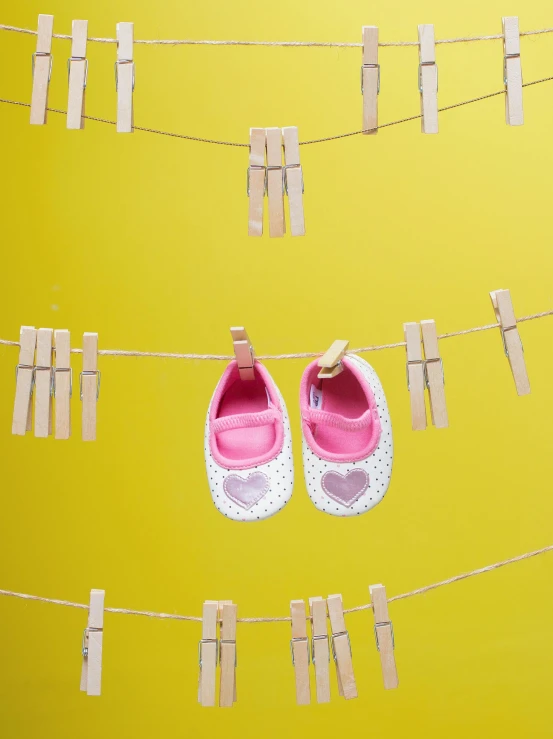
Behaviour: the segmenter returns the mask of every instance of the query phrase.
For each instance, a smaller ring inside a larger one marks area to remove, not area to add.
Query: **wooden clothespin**
[[[352,651],[348,632],[345,623],[341,595],[332,595],[327,598],[328,611],[331,627],[332,634],[331,638],[332,642],[332,650],[336,666],[339,691],[340,695],[347,699],[357,698],[357,691],[352,662]]]
[[[84,128],[85,96],[88,68],[88,62],[86,55],[88,24],[88,20],[73,20],[72,25],[72,41],[71,56],[68,61],[68,94],[67,129],[79,130]]]
[[[520,37],[518,17],[502,17],[504,44],[504,71],[506,123],[510,125],[520,125],[524,124],[522,74],[520,52]]]
[[[330,379],[340,374],[343,370],[343,366],[342,361],[346,353],[349,346],[349,341],[341,340],[336,340],[322,357],[318,361],[318,365],[321,369],[318,374],[318,378],[323,379]]]
[[[248,236],[261,236],[263,232],[263,215],[264,197],[266,189],[266,170],[265,163],[266,141],[266,132],[264,128],[250,128],[250,147],[249,162],[247,182],[247,193],[249,198],[248,231]]]
[[[283,200],[284,188],[284,171],[282,163],[282,132],[280,128],[266,128],[266,135],[267,163],[267,182],[269,217],[269,237],[283,237],[285,233],[284,204]]]
[[[53,344],[53,330],[48,328],[38,329],[37,336],[35,379],[35,437],[47,438],[52,432],[52,366]]]
[[[438,83],[438,71],[436,63],[434,28],[433,24],[418,25],[419,49],[419,85],[422,120],[422,132],[428,134],[438,133],[438,105],[437,101]]]
[[[80,395],[82,403],[82,437],[83,441],[92,441],[96,440],[96,431],[97,411],[96,407],[99,395],[100,389],[101,374],[97,367],[98,347],[98,333],[84,333],[83,338],[83,360],[82,371],[80,377]]]
[[[394,654],[394,636],[392,623],[389,618],[386,591],[383,585],[380,584],[376,585],[372,585],[369,589],[374,616],[375,626],[374,625],[376,645],[379,652],[385,689],[393,689],[398,687],[399,683]]]
[[[305,604],[303,600],[292,600],[290,604],[292,636],[290,643],[291,653],[295,676],[296,696],[297,705],[306,705],[310,703],[309,661],[310,663],[309,646],[307,631]]]
[[[404,332],[406,344],[407,360],[407,381],[410,398],[412,422],[412,430],[424,430],[426,427],[426,413],[424,391],[425,393],[425,373],[420,336],[420,328],[418,323],[410,322],[404,324]]]
[[[32,428],[32,408],[31,399],[35,377],[34,368],[37,330],[33,327],[22,326],[20,332],[20,342],[19,359],[16,369],[16,387],[12,425],[12,435],[23,435]]]
[[[205,601],[203,606],[202,623],[202,638],[199,644],[199,662],[200,670],[198,699],[202,706],[215,706],[216,692],[216,670],[218,654],[218,640],[217,636],[218,616],[218,601]]]
[[[255,378],[254,367],[255,360],[253,347],[246,331],[244,327],[231,327],[230,331],[232,336],[234,351],[239,371],[240,379],[245,380],[252,380]]]
[[[71,431],[70,401],[72,394],[72,370],[70,364],[70,332],[66,330],[56,330],[54,334],[55,346],[55,366],[53,370],[53,391],[55,402],[55,439],[69,439]]]
[[[126,133],[132,133],[134,125],[133,104],[133,93],[135,85],[135,67],[133,59],[134,31],[134,23],[126,22],[117,23],[117,59],[115,67],[117,98],[117,132]]]
[[[518,395],[530,394],[530,385],[525,363],[523,347],[520,337],[509,289],[490,292],[490,295],[497,319],[500,325],[504,349],[510,365]]]
[[[316,689],[317,703],[324,703],[330,702],[330,681],[329,668],[330,654],[327,627],[327,600],[320,597],[309,598],[312,628],[312,661],[315,667]]]
[[[236,641],[237,605],[222,600],[219,604],[221,612],[222,623],[219,650],[220,672],[220,684],[219,707],[231,707],[236,700],[236,666],[237,662]]]
[[[289,202],[289,212],[290,232],[292,236],[305,236],[305,224],[303,204],[304,181],[302,167],[300,161],[298,127],[283,127],[282,132],[284,143],[284,157],[285,161],[284,178],[284,186]]]
[[[91,590],[88,620],[88,625],[84,632],[82,650],[83,657],[80,689],[90,696],[100,696],[101,690],[103,636],[104,606],[105,590]]]
[[[51,52],[53,32],[53,15],[39,14],[38,21],[36,50],[32,57],[33,71],[33,81],[30,114],[30,124],[43,125],[47,122],[47,109],[49,84],[51,76],[53,58]]]
[[[378,60],[378,26],[363,26],[362,32],[363,48],[363,61],[361,71],[361,89],[363,97],[363,134],[378,134],[378,97],[380,90],[380,66]]]
[[[448,427],[448,418],[445,395],[445,385],[443,363],[439,353],[436,325],[434,320],[422,320],[421,325],[422,338],[425,357],[424,365],[426,385],[429,392],[432,424],[437,428],[443,428]]]

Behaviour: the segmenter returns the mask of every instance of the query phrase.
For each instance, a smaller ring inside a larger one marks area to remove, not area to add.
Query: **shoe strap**
[[[312,425],[324,425],[351,432],[361,431],[371,427],[373,423],[373,419],[377,411],[369,409],[361,416],[354,419],[345,417],[341,415],[320,410],[310,409],[303,414],[303,420]]]
[[[268,409],[268,410],[256,413],[249,413],[225,416],[211,421],[211,431],[216,434],[230,430],[258,427],[268,425],[277,421],[280,417],[278,411],[273,408]]]

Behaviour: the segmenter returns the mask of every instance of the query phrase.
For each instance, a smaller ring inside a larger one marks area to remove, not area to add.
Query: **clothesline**
[[[152,352],[116,349],[99,349],[97,354],[107,356],[146,357],[163,358],[168,359],[228,361],[235,359],[234,355],[204,354],[194,354],[159,352]],[[313,358],[318,357],[324,352],[303,352],[297,353],[273,355],[265,354],[256,354],[256,358],[260,360],[279,360]],[[499,322],[438,335],[437,339],[444,339],[499,328]],[[406,341],[361,347],[349,350],[347,354],[359,354],[375,351],[405,347]],[[521,317],[516,319],[518,323],[534,320],[553,315],[553,309]],[[19,342],[4,339],[0,339],[0,345],[19,347]],[[72,348],[71,353],[82,354],[82,349]]]
[[[439,582],[419,588],[409,592],[397,595],[387,599],[389,603],[426,593],[437,588],[492,571],[501,567],[535,557],[553,550],[553,544],[536,550],[529,552],[468,572],[460,574]],[[107,607],[103,610],[111,613],[141,616],[166,620],[172,620],[202,622],[202,617],[120,608]],[[7,590],[0,590],[0,596],[7,596],[32,601],[37,601],[62,606],[88,610],[89,605],[58,599],[53,599]],[[238,622],[251,623],[289,622],[291,618],[287,616],[280,617],[248,617],[238,618]],[[372,609],[372,605],[368,603],[343,610],[344,613],[350,613]]]
[[[171,46],[182,45],[236,46],[302,47],[326,47],[349,48],[362,48],[363,44],[358,42],[280,41],[209,40],[175,39],[136,39],[133,43],[148,45],[167,45]],[[503,40],[503,33],[482,36],[441,39],[436,40],[435,44],[446,44],[496,40]],[[38,31],[4,24],[0,24],[0,30],[31,35],[36,35]],[[418,41],[391,41],[389,42],[378,42],[380,47],[398,47],[419,46]],[[528,36],[553,33],[553,28],[545,28],[521,32],[519,36]],[[88,37],[87,41],[91,42],[113,44],[117,43],[116,38]],[[52,37],[67,40],[72,40],[72,35],[54,33]]]

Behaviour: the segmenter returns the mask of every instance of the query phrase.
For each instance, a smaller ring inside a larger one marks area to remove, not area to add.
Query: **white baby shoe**
[[[205,432],[205,461],[211,494],[217,509],[227,517],[237,521],[255,521],[265,519],[281,510],[291,497],[294,478],[289,418],[283,399],[266,368],[256,360],[254,364],[254,380],[241,379],[236,361],[232,361],[227,367],[217,386],[208,410]]]
[[[389,486],[392,471],[393,449],[391,421],[382,385],[374,369],[365,361],[356,355],[348,355],[342,360],[343,372],[330,379],[321,380],[317,376],[320,369],[316,360],[307,367],[302,378],[300,392],[300,404],[302,419],[304,475],[309,496],[317,509],[336,516],[354,516],[367,512],[381,501]]]

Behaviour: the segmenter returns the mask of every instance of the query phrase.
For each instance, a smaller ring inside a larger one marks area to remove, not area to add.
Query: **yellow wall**
[[[355,346],[402,340],[402,321],[433,317],[443,332],[494,321],[488,290],[509,286],[519,316],[551,308],[551,199],[553,83],[525,90],[525,127],[507,128],[501,97],[441,114],[439,136],[421,136],[418,121],[365,136],[303,148],[307,236],[303,239],[247,238],[246,149],[211,146],[141,133],[118,137],[112,127],[88,121],[84,132],[68,132],[63,116],[51,114],[47,127],[29,127],[27,109],[0,105],[2,240],[0,336],[16,340],[21,323],[70,329],[76,346],[83,331],[99,331],[101,348],[228,353],[230,324],[245,323],[259,353],[315,351],[344,336]],[[551,543],[551,424],[553,355],[550,318],[521,325],[532,389],[530,397],[517,398],[497,330],[442,341],[451,429],[411,432],[403,349],[369,355],[385,385],[395,430],[396,465],[386,500],[366,516],[341,521],[315,511],[302,481],[297,393],[304,361],[269,363],[292,416],[297,469],[294,499],[276,518],[252,526],[230,523],[212,505],[204,474],[202,429],[207,405],[223,366],[217,363],[103,357],[98,442],[81,443],[78,396],[73,397],[75,436],[66,443],[10,436],[16,349],[1,347],[0,438],[1,448],[0,587],[85,602],[91,586],[107,589],[106,605],[199,615],[203,599],[233,598],[241,615],[286,615],[290,598],[341,592],[347,607],[367,601],[369,583],[384,582],[391,595]],[[550,679],[553,656],[551,557],[546,556],[392,605],[400,690],[384,692],[369,613],[348,617],[360,698],[347,703],[334,696],[329,706],[296,707],[286,624],[239,626],[238,704],[230,711],[200,709],[196,701],[198,625],[106,615],[103,696],[90,700],[78,692],[84,612],[0,597],[0,711],[3,737],[15,738],[231,736],[243,739],[373,732],[386,737],[550,737]],[[200,136],[247,142],[249,126],[298,125],[303,140],[360,128],[359,49],[138,47],[136,51],[135,123]],[[553,10],[544,0],[447,3],[436,0],[361,2],[133,2],[129,0],[5,0],[0,21],[34,28],[38,11],[55,14],[55,31],[69,33],[72,18],[88,17],[90,35],[113,37],[117,20],[134,20],[136,37],[359,40],[362,24],[378,24],[382,40],[415,39],[417,23],[434,22],[438,38],[501,32],[501,15],[520,13],[523,30],[553,26]],[[441,106],[497,90],[503,85],[500,41],[438,47]],[[382,48],[381,122],[418,114],[417,49]],[[0,97],[30,100],[32,36],[0,33]],[[109,119],[115,117],[114,46],[89,44],[88,113]],[[551,75],[553,35],[522,40],[524,80]],[[51,106],[65,108],[69,42],[55,40]]]

